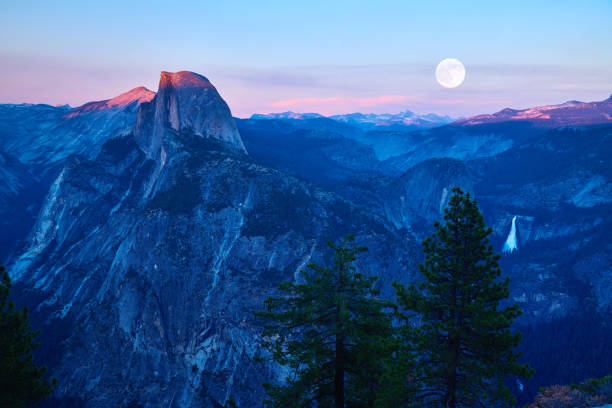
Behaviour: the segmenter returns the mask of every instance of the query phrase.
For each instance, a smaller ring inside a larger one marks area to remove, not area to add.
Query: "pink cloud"
[[[416,99],[419,95],[413,95],[409,96],[403,95],[381,95],[372,97],[332,97],[322,98],[314,97],[296,98],[269,103],[269,106],[274,109],[287,110],[292,110],[300,112],[309,111],[313,111],[324,114],[329,114],[353,112],[362,108],[382,107],[387,106],[398,105],[410,100]]]
[[[478,101],[458,100],[428,100],[427,103],[434,105],[465,105],[480,106],[493,105],[497,105],[502,104],[500,105],[508,104],[512,102],[511,100],[482,100]]]
[[[578,85],[574,84],[563,84],[558,86],[558,89],[565,90],[570,89],[574,89],[578,88]]]
[[[372,106],[391,103],[399,103],[405,101],[408,97],[401,95],[381,95],[383,96],[361,98],[349,97],[310,98],[297,98],[281,101],[271,103],[271,106],[281,108],[285,108],[298,105],[302,106],[315,105],[329,105],[334,106],[344,104],[358,104],[364,106]]]

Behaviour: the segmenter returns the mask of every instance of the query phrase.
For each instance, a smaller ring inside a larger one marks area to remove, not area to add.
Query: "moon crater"
[[[466,72],[463,64],[459,60],[452,58],[448,58],[441,61],[437,66],[435,74],[437,80],[440,85],[446,88],[456,88],[464,81]]]

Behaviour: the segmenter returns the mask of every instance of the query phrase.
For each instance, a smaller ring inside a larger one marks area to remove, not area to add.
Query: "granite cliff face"
[[[134,132],[134,136],[142,149],[150,157],[165,154],[163,143],[168,132],[179,132],[186,128],[197,135],[222,141],[230,149],[240,152],[246,151],[227,105],[220,96],[215,88],[204,76],[190,72],[182,71],[176,73],[162,72],[157,97],[149,104],[143,104],[140,108]]]
[[[475,179],[462,161],[449,158],[440,159],[429,159],[414,166],[398,178],[393,180],[387,187],[386,194],[381,195],[380,202],[386,216],[398,228],[410,228],[418,233],[420,237],[424,238],[423,231],[429,231],[434,222],[443,219],[444,211],[452,194],[451,189],[456,186],[460,186],[465,192],[472,192]]]
[[[45,197],[52,183],[58,176],[69,157],[76,154],[89,158],[95,157],[104,143],[110,138],[131,132],[141,103],[151,100],[155,94],[143,87],[139,87],[109,100],[91,102],[76,108],[41,105],[0,105],[0,172],[6,175],[0,188],[0,225],[4,232],[0,240],[0,259],[6,260],[23,249],[24,241],[32,227]]]
[[[382,291],[389,295],[392,280],[410,280],[418,247],[383,220],[329,192],[252,161],[246,153],[228,109],[212,86],[196,73],[162,74],[158,95],[149,104],[142,103],[134,132],[108,140],[94,158],[72,156],[51,186],[25,250],[10,268],[21,302],[30,305],[34,319],[43,330],[43,356],[61,382],[54,403],[103,407],[130,406],[221,406],[231,393],[242,406],[258,406],[263,396],[262,380],[278,376],[277,368],[251,361],[260,341],[253,313],[281,281],[293,279],[308,262],[327,257],[326,242],[354,231],[359,242],[371,248],[358,267],[365,272],[380,274]]]

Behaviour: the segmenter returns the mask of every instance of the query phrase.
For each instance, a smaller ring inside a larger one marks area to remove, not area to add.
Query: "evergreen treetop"
[[[264,345],[271,353],[274,360],[284,366],[287,374],[286,383],[281,385],[266,384],[267,391],[271,398],[268,404],[273,407],[373,407],[382,390],[381,378],[390,355],[393,331],[390,314],[385,309],[392,307],[391,303],[378,299],[378,291],[373,286],[377,279],[357,272],[353,264],[358,254],[364,252],[367,248],[355,245],[353,236],[348,236],[339,244],[328,244],[334,252],[332,265],[328,267],[313,263],[308,266],[308,271],[301,271],[301,282],[283,282],[279,288],[280,296],[268,298],[265,302],[265,311],[257,314],[267,322],[263,335],[266,340]]]
[[[515,404],[515,398],[503,382],[510,376],[527,377],[531,375],[531,368],[518,362],[520,355],[514,351],[522,336],[512,330],[512,323],[522,313],[517,305],[504,306],[500,304],[509,297],[509,278],[501,279],[501,270],[498,263],[500,256],[495,254],[488,238],[492,231],[486,225],[475,200],[458,188],[454,188],[452,197],[445,211],[444,224],[435,223],[435,232],[423,242],[425,258],[419,269],[425,281],[417,286],[412,285],[407,288],[400,284],[395,284],[400,305],[419,316],[420,323],[409,340],[417,358],[418,371],[414,374],[420,383],[417,401],[450,408],[461,407],[489,407]]]
[[[13,302],[8,300],[11,286],[10,278],[4,267],[0,266],[0,406],[20,408],[32,405],[42,400],[54,391],[56,384],[56,380],[48,381],[45,376],[47,369],[43,366],[37,366],[33,359],[32,351],[39,346],[34,339],[39,333],[32,330],[28,320],[28,309],[17,310]]]

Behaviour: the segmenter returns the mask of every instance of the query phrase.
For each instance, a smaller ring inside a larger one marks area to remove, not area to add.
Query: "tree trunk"
[[[456,408],[456,371],[453,370],[447,379],[447,388],[446,392],[445,401],[446,408]]]
[[[457,368],[460,349],[459,350],[460,343],[459,338],[454,334],[449,333],[448,346],[451,353],[451,360],[449,363],[449,369],[447,373],[445,402],[446,408],[456,408],[457,378]],[[461,320],[457,310],[458,296],[456,284],[454,284],[452,291],[452,302],[451,304],[453,309],[451,311],[452,319],[455,324],[454,330],[461,326]]]
[[[344,379],[345,374],[344,337],[343,331],[344,329],[341,320],[341,312],[343,309],[343,302],[341,297],[336,305],[336,329],[335,352],[335,367],[334,390],[335,408],[344,408],[345,404]],[[338,271],[338,279],[336,283],[336,293],[339,294],[344,292],[344,281],[343,283],[344,264],[342,264]]]
[[[345,401],[344,400],[344,376],[345,372],[344,367],[344,355],[343,336],[339,334],[336,338],[335,352],[336,356],[335,378],[334,385],[334,390],[335,404],[336,408],[344,408]]]

